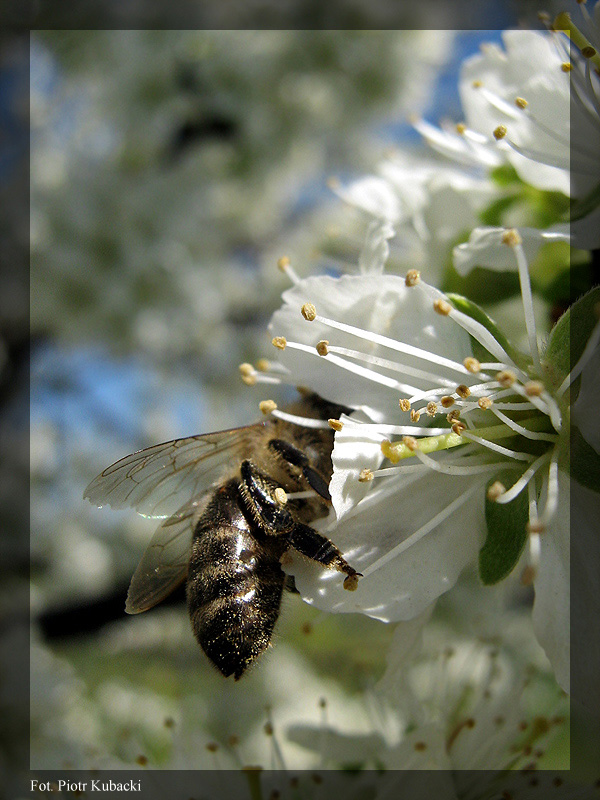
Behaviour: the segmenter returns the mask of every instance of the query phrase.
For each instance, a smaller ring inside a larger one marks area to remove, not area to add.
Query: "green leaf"
[[[573,426],[571,429],[570,442],[570,474],[577,482],[593,491],[600,493],[600,456],[582,435],[578,428]]]
[[[525,545],[528,536],[526,527],[529,513],[527,491],[523,491],[509,503],[501,504],[486,498],[485,513],[487,528],[487,538],[479,554],[479,574],[483,585],[494,585],[508,576],[517,564]],[[515,481],[515,471],[504,471],[490,481],[486,489],[496,480],[500,481],[509,488]]]
[[[517,366],[525,368],[527,364],[525,356],[519,351],[511,345],[507,338],[499,329],[497,323],[493,320],[477,305],[467,298],[457,294],[452,293],[448,293],[447,296],[456,309],[478,322],[488,330]],[[475,356],[481,361],[496,360],[496,357],[491,355],[477,341],[473,340],[473,351]]]
[[[523,184],[523,182],[514,168],[511,165],[506,164],[493,168],[490,172],[490,177],[498,186],[505,187],[515,184]]]
[[[595,287],[572,305],[561,317],[551,332],[544,356],[545,363],[549,369],[551,378],[558,386],[569,373],[581,356],[592,332],[598,321],[596,309],[600,301],[600,287]]]

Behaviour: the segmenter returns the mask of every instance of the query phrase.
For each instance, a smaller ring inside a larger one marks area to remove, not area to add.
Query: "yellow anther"
[[[261,372],[268,372],[270,369],[270,362],[265,358],[260,358],[256,363],[256,369]]]
[[[312,303],[304,303],[301,309],[301,313],[305,320],[310,321],[314,321],[317,315],[316,308]]]
[[[340,420],[336,419],[329,419],[328,422],[329,426],[335,431],[338,432],[342,430],[343,428],[343,424]]]
[[[447,395],[441,398],[441,404],[443,408],[450,408],[455,403],[455,399],[451,396]]]
[[[426,412],[430,417],[434,417],[437,413],[438,409],[437,403],[431,401],[427,404],[426,408]]]
[[[493,135],[496,140],[500,140],[504,138],[507,134],[507,130],[506,126],[502,125],[499,125],[498,127],[494,129],[493,134]]]
[[[434,301],[433,306],[434,310],[439,314],[443,316],[448,316],[452,309],[452,307],[449,302],[443,299],[438,298]]]
[[[520,235],[517,230],[513,229],[507,229],[502,235],[501,239],[502,243],[510,247],[514,247],[522,243],[522,239]]]
[[[463,433],[467,426],[461,421],[457,420],[452,423],[451,428],[454,434],[459,436]]]
[[[446,418],[449,423],[451,424],[457,420],[460,416],[461,412],[460,413],[460,409],[455,409],[447,414]]]
[[[476,89],[483,87],[481,86],[483,85],[481,80],[477,79],[472,82],[472,87]]]
[[[242,380],[245,384],[250,386],[255,385],[257,381],[256,372],[253,366],[246,362],[239,365],[239,369]]]
[[[490,485],[487,490],[487,498],[491,501],[495,501],[506,492],[506,488],[500,481],[496,481]]]
[[[572,71],[572,64],[569,62],[563,62],[561,65],[561,70],[566,73]]]
[[[352,574],[347,576],[344,580],[343,584],[343,588],[348,591],[354,591],[358,588],[359,576],[356,572]]]
[[[359,482],[369,482],[373,480],[374,476],[372,470],[368,468],[364,468],[359,474],[358,479]]]
[[[418,284],[420,280],[420,272],[415,269],[410,269],[407,273],[405,279],[405,283],[407,287],[412,287]]]
[[[493,404],[493,400],[487,396],[483,396],[478,401],[478,406],[483,410],[487,410],[491,408]]]
[[[410,411],[411,407],[411,404],[409,400],[405,398],[401,398],[399,401],[399,406],[402,411],[406,412]]]
[[[526,395],[530,397],[539,397],[543,393],[545,389],[544,385],[541,381],[533,380],[526,383],[524,387]]]
[[[278,267],[280,271],[285,272],[287,267],[290,265],[290,261],[289,257],[285,256],[278,259],[277,264]]]
[[[322,340],[317,343],[316,348],[317,351],[320,356],[324,356],[328,355],[329,349],[328,351],[329,340]]]
[[[418,411],[414,409],[413,408],[410,412],[410,416],[411,420],[413,423],[417,423],[420,419],[421,413]]]
[[[283,336],[277,336],[272,339],[272,343],[277,349],[284,350],[287,344],[287,339]]]
[[[481,367],[480,362],[476,358],[472,357],[466,357],[463,361],[463,366],[471,373],[475,374],[481,371]]]
[[[466,384],[462,384],[458,386],[457,385],[456,392],[461,398],[465,399],[470,396],[471,392],[469,387]]]
[[[510,370],[503,370],[498,372],[495,377],[497,382],[504,388],[509,388],[516,382],[517,378],[516,374]]]
[[[528,105],[528,101],[521,97],[516,97],[515,102],[516,106],[521,109],[525,109]]]
[[[277,409],[277,404],[273,400],[269,399],[268,400],[264,400],[259,403],[259,408],[261,412],[265,415],[267,415]]]
[[[287,502],[287,495],[285,491],[282,487],[277,487],[274,491],[274,496],[277,503],[282,506],[285,506]]]
[[[458,134],[463,135],[466,131],[466,127],[465,123],[460,122],[462,123],[457,123],[455,127]]]

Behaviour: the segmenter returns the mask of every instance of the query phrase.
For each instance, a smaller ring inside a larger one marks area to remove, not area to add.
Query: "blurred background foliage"
[[[405,120],[410,112],[459,114],[455,87],[458,63],[485,34],[423,31],[157,31],[37,31],[31,41],[31,531],[33,636],[31,757],[34,768],[132,767],[209,768],[242,762],[278,767],[276,747],[263,728],[271,712],[279,725],[323,720],[323,697],[332,723],[339,718],[356,730],[369,730],[370,718],[361,699],[383,674],[391,627],[363,618],[323,616],[294,597],[286,598],[273,649],[238,685],[221,679],[194,643],[181,595],[146,615],[127,619],[122,612],[128,581],[156,523],[131,513],[93,509],[81,499],[84,487],[103,467],[133,450],[168,439],[252,422],[263,393],[240,384],[236,365],[270,353],[266,325],[288,280],[276,269],[277,258],[290,252],[307,252],[307,259],[294,265],[299,274],[337,269],[339,226],[344,224],[345,261],[355,265],[364,229],[358,217],[345,224],[326,180],[332,174],[349,177],[368,171],[389,146],[401,141],[417,153],[420,147]],[[312,763],[302,746],[291,745],[296,765]],[[213,739],[230,745],[226,757],[205,746]]]

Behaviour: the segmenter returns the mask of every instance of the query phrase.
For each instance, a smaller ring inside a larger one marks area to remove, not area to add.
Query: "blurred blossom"
[[[496,167],[509,162],[523,181],[539,189],[556,191],[578,200],[571,209],[572,233],[577,247],[598,247],[598,211],[597,190],[600,179],[600,142],[598,104],[598,23],[600,19],[600,4],[595,2],[591,17],[582,3],[576,18],[561,13],[554,21],[554,31],[546,33],[519,30],[503,32],[504,50],[493,43],[484,46],[481,53],[466,60],[461,73],[460,90],[465,119],[455,127],[435,128],[424,121],[415,125],[434,149],[463,164]]]
[[[281,642],[263,664],[263,670],[246,675],[247,686],[229,684],[229,693],[198,691],[197,684],[203,680],[216,688],[222,679],[208,667],[199,668],[200,656],[180,612],[164,610],[153,617],[118,623],[106,628],[96,644],[98,655],[129,667],[132,676],[127,678],[127,669],[95,675],[79,660],[79,671],[36,640],[32,649],[32,768],[134,768],[141,755],[151,769],[192,770],[236,769],[257,764],[266,770],[302,770],[326,766],[323,754],[313,755],[303,747],[284,738],[283,731],[293,724],[331,724],[359,735],[369,735],[374,723],[373,715],[361,697],[352,697],[333,679],[323,679],[298,652]],[[161,666],[153,670],[147,665],[148,653],[164,653]]]
[[[541,663],[531,640],[520,650],[453,635],[445,625],[436,624],[427,629],[423,646],[404,667],[400,682],[398,676],[379,687],[372,701],[387,709],[387,723],[382,717],[368,736],[356,736],[332,723],[323,728],[298,723],[288,729],[287,736],[311,751],[325,753],[326,757],[366,766],[377,765],[380,771],[376,785],[376,797],[396,797],[413,785],[428,789],[428,780],[443,788],[437,797],[478,799],[499,796],[511,786],[519,786],[520,772],[530,775],[539,768],[548,769],[546,751],[554,746],[555,740],[568,735],[568,703],[555,686],[547,683],[546,665]],[[413,782],[406,773],[415,770],[426,783]],[[571,787],[558,797],[588,796],[585,786],[581,795],[574,795]],[[421,770],[437,771],[437,778],[423,774]],[[396,729],[388,724],[395,714]],[[514,797],[526,796],[517,792]]]
[[[135,344],[160,356],[207,349],[216,330],[222,331],[218,353],[235,352],[234,328],[260,321],[273,295],[257,281],[253,270],[257,250],[303,202],[315,203],[320,190],[313,188],[324,169],[362,165],[377,146],[367,127],[375,117],[391,119],[426,100],[435,67],[447,55],[451,33],[420,31],[149,31],[118,31],[41,33],[32,43],[32,325],[58,331],[71,340],[95,336]]]

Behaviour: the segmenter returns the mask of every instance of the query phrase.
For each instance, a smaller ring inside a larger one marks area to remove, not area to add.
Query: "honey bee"
[[[271,417],[245,427],[170,441],[133,453],[105,469],[85,490],[84,496],[97,506],[132,507],[145,516],[163,518],[132,577],[125,606],[126,613],[137,614],[157,605],[186,579],[187,604],[194,634],[204,652],[224,676],[239,679],[249,666],[268,646],[279,614],[283,590],[294,587],[281,568],[281,559],[290,548],[328,568],[345,573],[344,588],[355,590],[359,576],[331,541],[309,525],[327,514],[331,502],[328,486],[332,473],[333,430],[308,427]],[[328,402],[313,394],[306,394],[287,411],[315,419],[337,417],[350,410]]]

